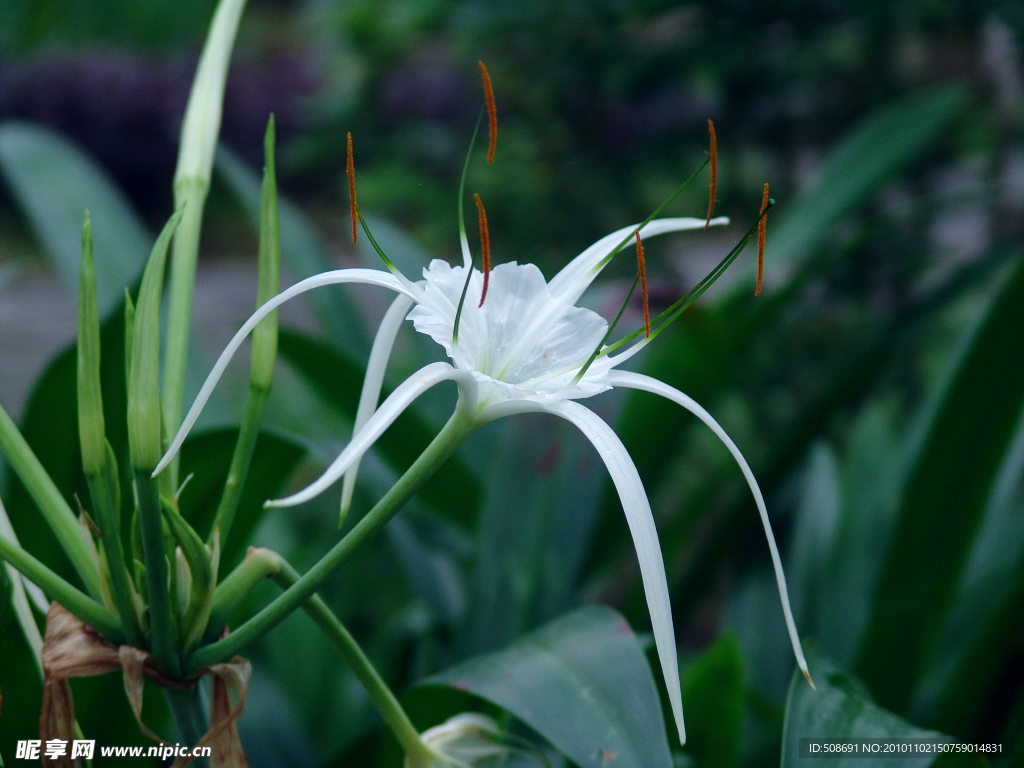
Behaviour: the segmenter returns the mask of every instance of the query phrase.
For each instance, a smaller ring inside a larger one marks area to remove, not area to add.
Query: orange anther
[[[764,253],[767,219],[766,212],[769,201],[769,186],[767,182],[764,185],[762,203],[760,212],[761,216],[758,225],[758,255],[757,276],[755,296],[759,295],[762,285],[764,261]]]
[[[496,106],[492,84],[487,68],[482,61],[478,61],[482,76],[485,95],[486,106],[488,114],[489,140],[487,159],[487,163],[492,163],[496,146],[497,132],[497,125]]]
[[[713,215],[716,201],[718,164],[717,151],[717,141],[715,129],[712,120],[708,118],[709,140],[710,195],[709,205],[705,227],[706,229],[709,225]]]
[[[642,293],[644,322],[645,330],[645,337],[650,337],[649,297],[648,292],[644,252],[644,248],[641,240],[639,230],[635,231],[638,269]]]
[[[358,210],[355,186],[355,179],[353,145],[352,135],[350,131],[347,135],[347,154],[346,173],[348,180],[350,199],[350,210],[352,225],[352,235],[353,243],[357,243],[357,232]]]
[[[481,252],[483,265],[484,279],[483,287],[480,301],[478,306],[482,307],[487,293],[489,281],[489,275],[491,267],[490,253],[489,234],[485,210],[481,200],[478,194],[474,193],[478,214],[478,221],[481,243]]]

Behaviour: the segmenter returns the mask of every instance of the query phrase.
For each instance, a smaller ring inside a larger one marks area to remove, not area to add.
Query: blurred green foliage
[[[793,740],[817,728],[915,733],[924,728],[1005,745],[996,765],[1024,765],[1024,651],[1018,625],[1024,605],[1024,437],[1020,343],[1024,167],[1020,5],[1006,2],[596,2],[254,2],[242,28],[239,59],[248,66],[283,49],[301,52],[317,71],[317,88],[283,122],[282,179],[296,206],[281,205],[284,264],[296,279],[324,268],[344,246],[344,131],[354,133],[361,205],[414,236],[394,239],[407,268],[456,253],[455,192],[461,157],[480,103],[475,61],[485,60],[497,87],[500,134],[494,166],[474,168],[468,185],[486,200],[497,260],[538,261],[549,275],[598,236],[642,217],[703,159],[707,116],[716,120],[720,151],[719,211],[742,223],[753,216],[765,180],[780,203],[769,222],[768,289],[756,302],[744,271],[646,352],[640,367],[702,401],[736,439],[760,479],[783,551],[799,628],[816,641],[816,693],[790,674],[793,666],[753,504],[727,453],[681,411],[640,393],[602,403],[638,465],[658,518],[684,656],[684,693],[691,739],[679,759],[700,766],[765,766],[795,762]],[[459,662],[498,658],[514,640],[585,602],[615,604],[641,633],[647,621],[628,532],[600,464],[572,430],[533,416],[484,428],[388,529],[321,590],[398,691]],[[312,305],[323,334],[281,333],[283,365],[268,412],[266,487],[254,488],[237,539],[276,548],[303,571],[338,539],[336,498],[320,500],[287,514],[259,515],[257,496],[306,477],[338,451],[352,417],[370,323],[341,290]],[[254,765],[393,765],[398,752],[378,728],[366,698],[301,615],[293,617],[251,649],[258,676],[241,727]],[[196,50],[213,3],[33,2],[0,1],[0,63],[19,63],[56,49],[122,45],[161,61]],[[41,407],[59,390],[73,392],[73,350],[66,350],[40,380],[20,424],[66,495],[83,492],[72,414]],[[231,134],[229,113],[218,170],[222,185],[210,209],[215,253],[252,211],[259,180],[243,133]],[[354,520],[407,464],[447,404],[441,395],[398,422],[364,468]],[[0,639],[0,683],[6,693],[0,752],[31,724],[39,703],[13,623]],[[653,302],[668,304],[702,272],[690,262],[732,244],[692,236],[650,248]],[[199,521],[230,451],[231,433],[213,431],[191,443],[198,476],[182,502]],[[52,566],[68,573],[16,483],[3,496],[20,535]],[[53,260],[75,274],[44,233],[61,211],[24,203],[27,186],[7,164],[4,179]],[[449,714],[451,690],[411,690],[425,728]],[[132,742],[130,715],[125,711],[85,726],[113,744]],[[104,398],[114,449],[124,451],[122,389]],[[431,348],[402,338],[395,367],[411,371]],[[523,734],[552,736],[494,696]],[[672,213],[701,215],[707,202],[697,188]],[[251,614],[274,592],[269,586],[240,607],[236,620]],[[104,350],[118,348],[116,313],[104,328]],[[106,356],[104,376],[121,381],[117,357]],[[446,505],[444,482],[459,489]]]

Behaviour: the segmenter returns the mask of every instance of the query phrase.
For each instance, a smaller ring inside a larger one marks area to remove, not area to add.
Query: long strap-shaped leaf
[[[101,595],[99,574],[88,550],[78,521],[56,486],[5,410],[0,405],[0,449],[3,453],[33,499],[63,548],[92,597],[99,599]]]
[[[934,414],[907,482],[877,590],[872,615],[855,667],[881,703],[897,712],[906,710],[927,661],[931,645],[940,629],[973,542],[991,489],[1024,403],[1024,357],[1021,353],[1021,330],[1024,326],[1024,259],[1020,260],[989,308]]]

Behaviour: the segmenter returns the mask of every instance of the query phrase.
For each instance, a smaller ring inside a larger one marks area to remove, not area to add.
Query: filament
[[[482,265],[484,276],[483,287],[480,302],[478,307],[482,307],[487,293],[489,281],[489,274],[491,267],[489,233],[485,210],[481,200],[478,194],[474,193],[474,198],[476,203],[478,214],[478,223],[481,245]]]

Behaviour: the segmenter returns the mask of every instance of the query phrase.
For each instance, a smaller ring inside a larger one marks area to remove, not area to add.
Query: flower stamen
[[[709,140],[710,185],[710,197],[706,223],[705,228],[709,226],[713,215],[716,201],[718,161],[717,154],[717,139],[715,129],[712,120],[708,118]]]
[[[764,256],[767,216],[766,212],[769,205],[769,183],[764,183],[763,194],[758,225],[758,237],[757,244],[758,252],[757,275],[755,294],[756,297],[761,292],[763,275]]]
[[[489,282],[489,275],[491,268],[489,233],[485,210],[480,197],[477,193],[473,193],[476,204],[478,213],[478,223],[481,245],[482,265],[484,277],[483,287],[480,301],[478,307],[482,307],[487,294]]]
[[[350,212],[352,224],[352,237],[354,245],[357,241],[357,227],[359,218],[355,186],[354,156],[352,135],[350,131],[347,135],[347,150],[346,173],[348,182],[350,197]]]
[[[486,106],[488,115],[489,137],[489,142],[487,158],[487,163],[492,163],[496,147],[497,129],[496,102],[495,102],[492,84],[487,68],[482,61],[478,61],[482,76],[485,95]]]
[[[639,230],[635,231],[636,243],[636,249],[638,268],[638,272],[642,293],[645,336],[650,337],[649,293],[648,295],[644,249],[640,235]]]

